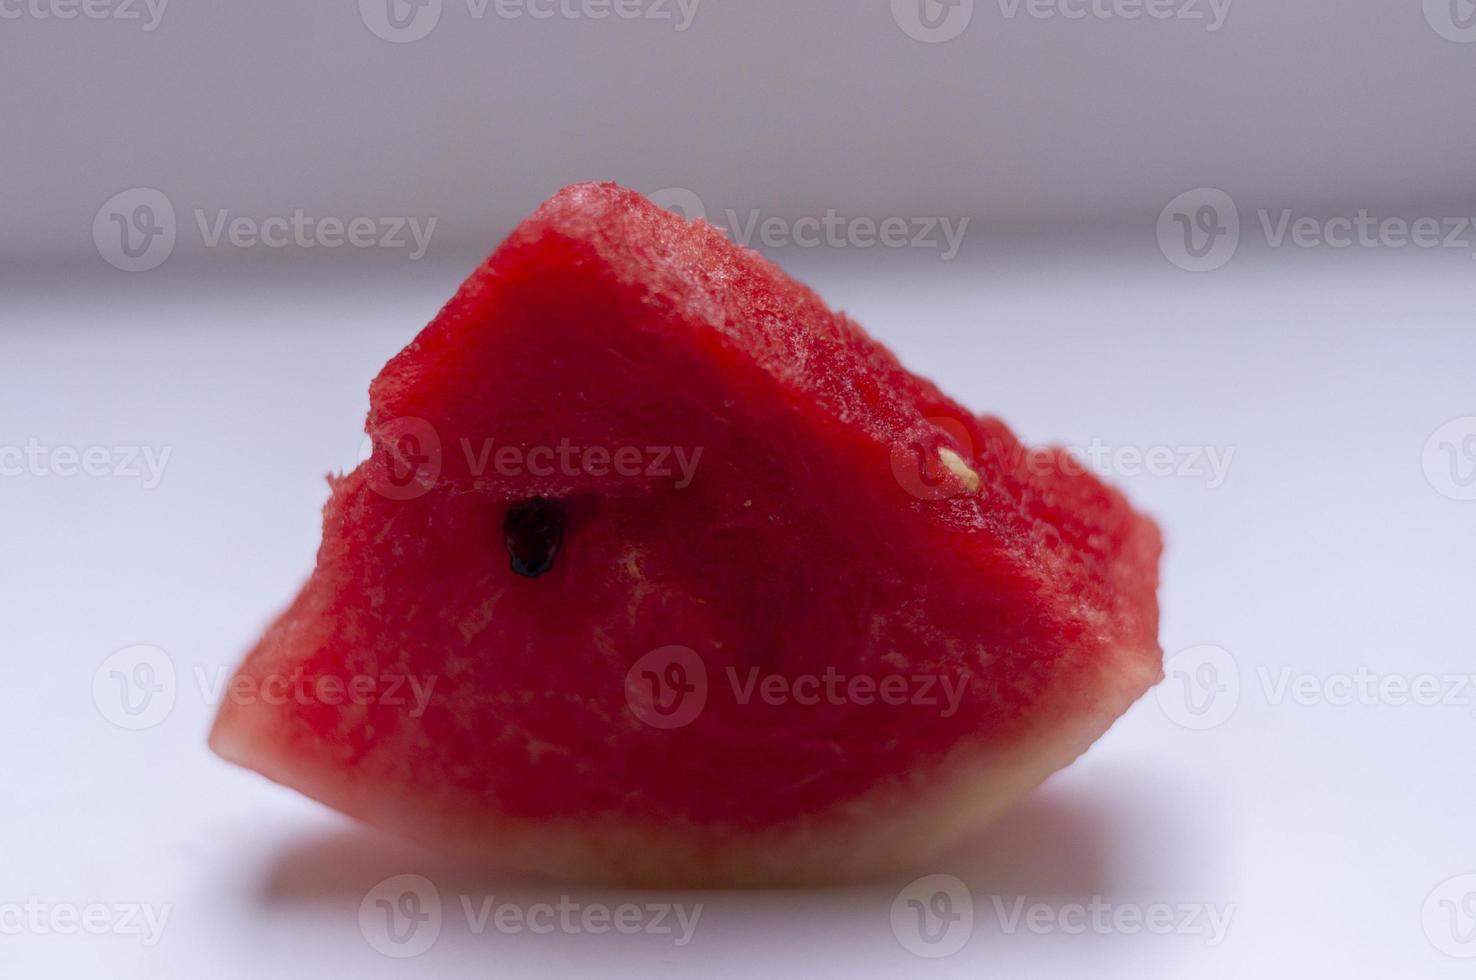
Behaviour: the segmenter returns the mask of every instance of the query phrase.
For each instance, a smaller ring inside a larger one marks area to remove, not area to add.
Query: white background
[[[1469,197],[1476,147],[1469,94],[1476,79],[1476,46],[1448,41],[1431,27],[1470,7],[1468,0],[1421,0],[1232,1],[1218,31],[1206,19],[1036,18],[1010,0],[974,0],[963,32],[947,43],[918,43],[900,29],[886,0],[702,0],[685,32],[675,20],[501,19],[496,2],[539,11],[554,0],[491,0],[478,20],[463,0],[440,0],[434,29],[418,42],[391,44],[370,33],[354,0],[225,4],[170,0],[152,32],[144,0],[128,0],[139,20],[0,19],[0,183],[6,195],[0,255],[68,254],[88,250],[92,214],[110,195],[135,185],[159,188],[179,207],[261,216],[302,208],[313,215],[423,215],[440,217],[446,242],[478,249],[560,185],[601,175],[648,191],[672,185],[694,188],[714,205],[798,216],[828,207],[869,214],[969,214],[992,225],[1049,222],[1079,231],[1085,223],[1142,220],[1186,188],[1209,185],[1261,206],[1314,209],[1452,207]],[[1210,12],[1209,0],[1151,0],[1196,15]],[[1059,0],[1065,13],[1083,9],[1089,0]],[[57,0],[4,0],[5,9]],[[1143,0],[1090,0],[1110,7]]]
[[[351,3],[209,7],[175,1],[152,33],[123,21],[0,19],[0,123],[6,220],[0,228],[0,446],[168,448],[163,479],[33,472],[0,477],[0,592],[8,682],[0,686],[7,791],[0,826],[0,975],[21,977],[610,976],[1469,977],[1476,922],[1462,906],[1476,875],[1472,741],[1476,693],[1453,679],[1474,673],[1471,622],[1476,510],[1464,481],[1476,470],[1475,248],[1271,246],[1256,212],[1454,218],[1471,212],[1473,46],[1441,38],[1418,5],[1235,3],[1220,32],[1181,22],[1006,19],[989,3],[952,42],[924,45],[900,31],[885,3],[705,3],[686,33],[656,23],[471,20],[453,3],[426,39],[397,46],[372,35]],[[326,473],[356,461],[369,380],[522,213],[566,180],[608,175],[646,190],[685,186],[716,212],[971,217],[965,250],[774,247],[768,251],[966,404],[1005,416],[1029,441],[1233,453],[1222,485],[1202,471],[1138,474],[1119,453],[1112,477],[1166,529],[1162,636],[1171,674],[1091,751],[990,831],[929,867],[863,888],[648,895],[566,888],[523,879],[467,880],[452,863],[368,831],[210,755],[203,744],[213,707],[197,681],[227,671],[311,568]],[[422,261],[394,249],[202,247],[191,210],[250,215],[437,216],[440,230]],[[691,943],[663,936],[473,933],[461,911],[461,895],[529,907],[538,901],[703,903]],[[108,197],[136,186],[161,190],[178,214],[177,245],[155,269],[130,274],[108,265],[93,243],[93,220]],[[359,904],[378,882],[406,872],[427,876],[446,905],[439,937],[416,959],[386,958],[360,932]],[[1210,272],[1184,272],[1154,230],[1171,198],[1199,186],[1223,189],[1241,222],[1240,248]],[[911,879],[952,873],[973,896],[973,930],[950,958],[915,957],[891,908]],[[178,682],[172,710],[141,732],[123,729],[93,679],[110,654],[138,643],[163,650]],[[49,909],[142,903],[169,915],[157,944],[127,933],[61,935],[5,916],[32,899]],[[1167,935],[1060,928],[1092,900],[1129,912],[1162,904],[1212,906],[1231,920],[1218,944],[1189,924]],[[1360,669],[1388,683],[1438,677],[1447,703],[1327,704]],[[1008,927],[994,903],[1044,907],[1044,928]]]

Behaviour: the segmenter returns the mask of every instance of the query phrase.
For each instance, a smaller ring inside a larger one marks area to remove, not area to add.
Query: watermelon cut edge
[[[279,743],[272,729],[253,730],[249,720],[221,715],[210,735],[210,748],[221,757],[381,830],[426,843],[458,859],[469,872],[531,871],[565,881],[652,888],[737,887],[796,887],[863,882],[881,875],[919,871],[949,848],[983,830],[1048,777],[1083,755],[1124,711],[1162,678],[1158,650],[1121,651],[1103,671],[1107,689],[1092,712],[1073,716],[1066,725],[1039,726],[1000,752],[963,751],[913,778],[892,781],[834,810],[754,833],[741,828],[600,821],[596,828],[585,823],[504,819],[493,825],[427,825],[424,808],[412,800],[389,808],[377,792],[360,792],[335,769],[315,771],[273,749]]]

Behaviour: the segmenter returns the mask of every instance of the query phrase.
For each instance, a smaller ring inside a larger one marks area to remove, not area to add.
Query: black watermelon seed
[[[503,522],[503,532],[513,571],[518,575],[535,578],[550,570],[562,541],[567,519],[564,510],[557,502],[541,497],[533,497],[513,505],[508,511]]]

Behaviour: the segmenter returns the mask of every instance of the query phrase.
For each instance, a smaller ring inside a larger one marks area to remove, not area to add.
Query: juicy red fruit
[[[1028,453],[999,421],[971,415],[766,261],[613,185],[576,185],[547,203],[507,241],[371,386],[372,459],[334,484],[315,575],[241,669],[255,677],[290,668],[317,677],[404,675],[435,679],[435,695],[417,717],[398,704],[225,709],[216,731],[252,743],[229,754],[368,820],[458,843],[558,834],[559,845],[581,856],[585,828],[615,827],[682,836],[681,873],[731,878],[745,839],[801,827],[865,838],[865,820],[900,819],[915,788],[964,757],[991,774],[1037,755],[1068,761],[1157,676],[1156,529],[1113,491],[1050,452]],[[577,447],[579,466],[531,465],[539,448]],[[647,712],[679,711],[700,695],[701,709],[674,726]],[[910,452],[928,481],[914,485],[893,463]],[[597,858],[548,859],[566,873]],[[669,461],[698,460],[682,483]],[[1047,752],[1053,728],[1077,733]],[[609,465],[618,452],[644,465]]]

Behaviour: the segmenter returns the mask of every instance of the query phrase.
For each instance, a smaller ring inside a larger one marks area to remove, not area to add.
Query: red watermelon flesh
[[[999,420],[971,415],[770,262],[611,183],[570,186],[527,219],[371,386],[371,458],[333,482],[316,569],[298,597],[247,656],[210,736],[216,752],[354,816],[478,861],[578,878],[643,883],[770,883],[849,879],[914,866],[974,830],[1085,749],[1161,675],[1155,597],[1160,538],[1153,523],[1059,450],[1026,450]]]

